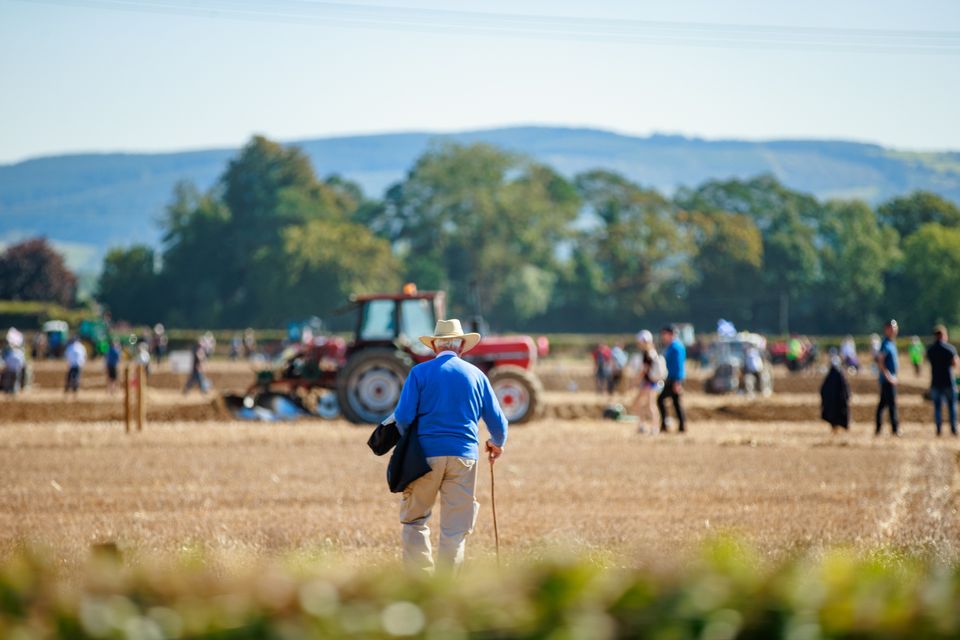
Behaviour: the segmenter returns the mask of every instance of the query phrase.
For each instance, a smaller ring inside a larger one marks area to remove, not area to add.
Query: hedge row
[[[20,301],[0,300],[0,330],[5,331],[7,327],[14,326],[23,331],[31,331],[40,329],[45,321],[52,320],[63,320],[75,327],[84,319],[91,316],[92,312],[86,308],[68,309],[54,303],[29,301]]]
[[[735,638],[957,638],[960,634],[960,569],[930,561],[890,555],[866,557],[838,551],[767,567],[733,542],[715,542],[694,562],[675,572],[602,567],[590,562],[541,562],[496,569],[473,569],[458,578],[410,576],[394,568],[346,570],[287,560],[239,570],[195,559],[187,564],[125,563],[102,556],[67,577],[37,556],[22,555],[6,560],[0,568],[0,638],[278,638],[590,638],[730,639]]]

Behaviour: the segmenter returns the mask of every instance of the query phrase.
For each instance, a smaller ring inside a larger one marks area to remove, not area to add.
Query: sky
[[[960,3],[955,0],[653,1],[488,0],[474,1],[391,0],[323,2],[305,0],[0,0],[0,164],[50,154],[97,151],[160,151],[239,146],[255,132],[284,141],[322,136],[416,130],[449,131],[521,124],[590,126],[636,135],[666,133],[717,139],[835,138],[871,142],[908,150],[960,150]]]

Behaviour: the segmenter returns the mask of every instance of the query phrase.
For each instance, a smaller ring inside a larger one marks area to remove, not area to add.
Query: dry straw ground
[[[835,439],[816,424],[698,423],[688,436],[641,437],[622,424],[581,421],[545,423],[514,431],[507,456],[498,467],[500,520],[505,548],[510,553],[534,553],[549,545],[566,545],[641,558],[676,554],[710,533],[734,529],[768,552],[831,544],[851,544],[865,548],[885,542],[953,557],[957,538],[956,447],[918,434],[897,442],[860,434]],[[23,539],[40,540],[67,557],[80,555],[94,542],[115,541],[125,548],[167,551],[193,545],[213,550],[265,552],[318,548],[345,552],[359,559],[394,557],[398,545],[397,500],[385,491],[383,460],[374,458],[364,446],[366,431],[342,423],[274,426],[231,423],[155,423],[144,433],[125,437],[117,424],[59,424],[4,426],[0,464],[0,551]],[[491,545],[486,475],[479,495],[484,507],[471,548],[473,554],[490,554]]]
[[[779,555],[797,549],[841,544],[864,549],[890,545],[955,560],[958,535],[958,442],[934,437],[930,423],[907,422],[903,439],[873,438],[871,426],[860,421],[849,435],[834,436],[816,419],[816,379],[784,381],[787,392],[768,400],[709,398],[693,392],[688,398],[694,418],[688,435],[638,435],[632,425],[594,419],[549,419],[513,429],[506,456],[497,466],[499,521],[506,556],[536,555],[554,547],[572,547],[618,563],[679,558],[704,538],[726,531],[739,533],[765,553]],[[369,430],[338,422],[255,424],[213,419],[175,421],[177,407],[210,404],[195,398],[184,402],[172,389],[152,391],[153,406],[172,410],[151,421],[144,433],[126,436],[117,420],[88,421],[90,406],[120,406],[100,389],[83,394],[79,403],[64,402],[58,391],[41,387],[13,402],[0,402],[0,554],[27,540],[48,545],[67,562],[83,557],[91,544],[112,541],[126,549],[164,552],[196,547],[217,552],[255,553],[315,550],[338,553],[359,564],[395,559],[398,549],[397,498],[386,491],[383,459],[374,457],[364,445]],[[487,466],[483,462],[480,488],[481,516],[468,552],[476,559],[492,555]],[[594,394],[563,392],[552,396],[552,402],[599,403]],[[930,410],[914,392],[903,399],[917,421]],[[870,413],[872,397],[859,395],[854,411]]]

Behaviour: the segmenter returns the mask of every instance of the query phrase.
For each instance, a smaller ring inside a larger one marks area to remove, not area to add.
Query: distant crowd
[[[68,334],[65,323],[58,323],[47,331],[36,331],[30,341],[30,359],[27,358],[25,335],[13,326],[6,331],[0,355],[0,391],[14,396],[31,383],[30,361],[62,358],[65,364],[64,394],[77,395],[82,385],[83,372],[88,368],[88,360],[102,354],[107,393],[114,394],[117,390],[122,362],[137,365],[135,376],[141,373],[148,379],[153,368],[163,362],[169,355],[169,339],[164,325],[159,323],[139,334],[132,332],[122,341],[119,337],[104,335],[104,344],[97,344],[95,338],[85,338],[77,333]],[[185,394],[195,387],[205,394],[211,384],[205,373],[205,363],[214,353],[217,341],[213,333],[208,331],[201,335],[189,348],[189,364],[190,372],[183,390]],[[231,339],[228,353],[230,360],[258,357],[255,330],[247,328],[244,332],[237,332]]]
[[[674,327],[666,326],[659,332],[663,353],[658,353],[651,331],[638,331],[632,356],[622,344],[597,344],[592,353],[597,393],[612,395],[623,388],[626,379],[633,394],[629,409],[641,433],[667,432],[670,420],[668,404],[672,405],[679,433],[686,431],[686,421],[682,404],[687,349]],[[765,340],[755,334],[736,333],[732,326],[721,320],[718,327],[719,345],[725,345],[724,338],[737,339],[736,371],[727,372],[727,379],[717,383],[718,391],[738,391],[751,396],[758,392],[767,395],[768,360],[781,362],[791,371],[804,371],[817,361],[817,346],[805,336],[794,336],[768,350]],[[942,435],[945,416],[952,435],[958,436],[958,379],[960,360],[944,325],[937,325],[927,346],[917,335],[911,338],[907,351],[908,363],[919,377],[925,362],[930,366],[930,384],[926,395],[934,404],[933,417],[937,435]],[[884,419],[888,419],[895,438],[901,435],[897,401],[901,367],[896,340],[900,327],[894,319],[883,326],[883,335],[870,335],[870,361],[878,377],[878,402],[875,415],[875,433],[880,436]],[[863,369],[853,336],[846,336],[837,349],[831,349],[827,374],[821,386],[821,417],[836,431],[849,429],[851,390],[846,375],[858,373]],[[695,343],[698,359],[705,367],[709,361],[708,350],[700,343]],[[621,418],[626,409],[609,409],[609,417]],[[705,381],[706,390],[711,391],[712,378]],[[717,371],[723,366],[715,363]]]
[[[934,421],[937,437],[943,433],[943,410],[946,406],[951,435],[958,437],[957,399],[957,377],[960,365],[957,349],[949,342],[948,330],[943,324],[933,328],[933,340],[925,347],[918,336],[912,336],[908,350],[909,361],[916,375],[920,376],[924,359],[929,364],[931,377],[928,395],[934,406]],[[896,340],[899,333],[899,326],[896,320],[890,320],[884,326],[882,339],[878,336],[871,339],[871,355],[877,370],[879,386],[879,399],[875,416],[875,435],[881,435],[885,414],[889,419],[892,435],[897,438],[901,435],[897,401],[901,370]],[[849,402],[851,394],[844,372],[860,370],[855,349],[845,340],[838,353],[831,353],[831,366],[821,387],[822,417],[835,430],[848,429],[850,419]]]
[[[657,351],[652,333],[648,330],[639,331],[636,337],[637,352],[632,361],[620,343],[611,347],[604,344],[597,345],[593,352],[597,392],[611,394],[621,385],[625,372],[629,370],[635,374],[637,390],[631,406],[639,421],[638,431],[643,432],[654,429],[656,424],[659,432],[666,432],[668,428],[668,401],[672,404],[677,423],[678,432],[683,433],[686,428],[685,417],[681,400],[686,374],[687,349],[672,325],[666,325],[660,331],[661,344],[665,346],[662,355]]]

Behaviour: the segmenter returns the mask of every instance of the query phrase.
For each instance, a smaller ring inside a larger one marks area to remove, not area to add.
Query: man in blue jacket
[[[658,397],[657,403],[661,419],[660,432],[667,432],[666,419],[666,399],[672,399],[677,418],[679,432],[685,432],[685,419],[681,403],[682,386],[685,379],[685,363],[686,353],[684,344],[676,335],[674,328],[668,325],[661,329],[661,342],[665,345],[664,358],[667,370],[667,375],[663,388]]]
[[[898,323],[894,320],[890,320],[884,326],[884,337],[876,357],[879,372],[880,394],[879,402],[876,411],[876,425],[875,436],[881,435],[883,410],[888,409],[893,436],[900,437],[897,404],[898,364],[898,355],[897,346],[895,341],[898,334]]]
[[[401,434],[416,421],[419,441],[431,471],[407,486],[403,493],[400,511],[404,562],[413,569],[433,571],[433,562],[428,522],[438,495],[441,503],[438,564],[456,570],[463,562],[466,537],[472,532],[479,507],[475,497],[479,451],[479,419],[483,419],[491,436],[484,445],[491,464],[502,454],[507,435],[508,425],[488,378],[476,367],[460,358],[480,341],[480,334],[463,332],[459,320],[438,320],[434,335],[419,338],[423,343],[434,350],[436,357],[413,368],[404,385],[394,416]]]

